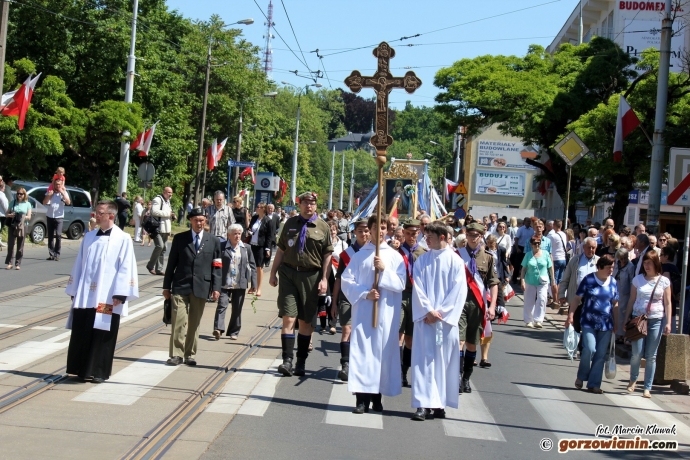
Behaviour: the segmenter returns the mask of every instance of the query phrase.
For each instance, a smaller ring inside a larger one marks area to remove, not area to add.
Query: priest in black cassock
[[[83,380],[91,379],[93,383],[101,383],[110,377],[119,327],[120,318],[128,314],[128,302],[138,298],[138,275],[131,237],[113,224],[118,206],[112,201],[99,201],[95,213],[100,229],[89,232],[85,235],[75,262],[65,292],[71,296],[73,301],[66,328],[72,329],[68,351],[67,364],[67,373],[77,375]]]

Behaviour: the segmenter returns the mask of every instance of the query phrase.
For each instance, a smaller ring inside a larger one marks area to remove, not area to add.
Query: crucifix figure
[[[390,59],[395,56],[395,51],[387,42],[381,42],[373,51],[373,55],[377,58],[378,64],[377,70],[373,76],[362,76],[360,72],[355,70],[344,81],[348,88],[355,93],[359,93],[362,88],[373,88],[376,94],[375,133],[370,142],[376,149],[376,160],[378,167],[378,200],[376,208],[377,220],[377,228],[370,231],[378,236],[384,198],[384,192],[383,167],[387,160],[387,148],[393,144],[393,138],[389,135],[388,116],[388,97],[393,88],[401,88],[411,95],[416,89],[420,87],[422,82],[413,71],[409,71],[402,77],[394,77],[390,72]],[[373,324],[376,329],[378,322],[378,308],[377,301],[374,301],[373,318]],[[376,270],[374,288],[378,287],[379,274]],[[376,256],[379,257],[379,245],[376,244]]]

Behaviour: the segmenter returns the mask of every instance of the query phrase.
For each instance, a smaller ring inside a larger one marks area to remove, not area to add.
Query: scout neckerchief
[[[477,248],[470,253],[466,247],[459,249],[457,252],[465,263],[466,276],[469,287],[479,305],[479,306],[482,311],[482,337],[484,337],[484,331],[486,328],[486,312],[485,285],[477,269],[475,258],[482,246],[478,245]],[[472,267],[474,267],[474,272],[472,271]]]
[[[318,216],[315,212],[310,219],[306,219],[302,217],[302,216],[298,214],[298,218],[303,225],[302,229],[300,230],[298,246],[298,251],[300,255],[304,252],[304,248],[306,244],[307,232],[307,224],[315,221]]]
[[[406,241],[400,246],[400,252],[403,257],[406,267],[409,279],[411,284],[413,284],[414,255],[414,251],[419,247],[419,243],[415,243],[411,248]]]

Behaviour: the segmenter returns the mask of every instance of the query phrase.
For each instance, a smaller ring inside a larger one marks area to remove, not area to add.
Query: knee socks
[[[412,366],[411,365],[411,352],[412,350],[403,345],[402,350],[402,366],[405,370]]]
[[[292,359],[294,355],[295,335],[293,334],[281,334],[282,356],[283,360]]]
[[[348,363],[349,363],[350,346],[350,342],[349,341],[347,342],[340,342],[341,360],[340,359],[341,364]]]
[[[468,380],[471,376],[473,370],[474,362],[476,358],[476,351],[472,351],[466,350],[464,357],[463,374],[463,378]]]
[[[298,359],[306,360],[308,356],[310,341],[311,343],[311,336],[307,335],[297,334],[297,351],[296,355]]]

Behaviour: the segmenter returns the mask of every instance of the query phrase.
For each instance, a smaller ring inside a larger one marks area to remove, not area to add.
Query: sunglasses
[[[659,240],[660,242],[665,241],[667,241],[667,239],[665,238],[659,238]]]
[[[23,193],[17,193],[17,196],[25,196],[25,194]]]
[[[535,245],[539,246],[542,244],[539,242],[531,242],[531,245]]]

